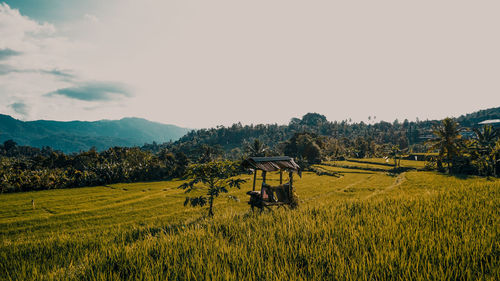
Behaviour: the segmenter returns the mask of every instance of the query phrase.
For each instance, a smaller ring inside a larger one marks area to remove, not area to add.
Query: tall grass
[[[214,220],[194,215],[178,222],[148,221],[143,223],[122,225],[118,223],[92,230],[50,232],[34,229],[31,234],[4,233],[0,248],[0,278],[8,280],[204,280],[394,280],[500,280],[500,215],[500,182],[475,178],[459,179],[426,172],[411,172],[405,174],[405,180],[395,185],[395,179],[382,173],[346,174],[341,178],[318,176],[308,172],[298,183],[298,192],[303,200],[301,207],[293,211],[278,209],[273,212],[247,212],[243,202],[233,205],[219,204]],[[182,209],[189,212],[198,209]]]

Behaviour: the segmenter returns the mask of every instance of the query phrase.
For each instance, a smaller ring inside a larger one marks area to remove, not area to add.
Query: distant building
[[[486,125],[492,125],[490,126],[497,128],[495,127],[500,127],[500,119],[492,119],[490,120],[485,120],[481,122],[480,122],[477,124],[481,126]]]
[[[425,134],[427,135],[423,135],[419,136],[419,139],[422,140],[427,141],[425,140],[430,140],[435,138],[435,135],[433,134]]]

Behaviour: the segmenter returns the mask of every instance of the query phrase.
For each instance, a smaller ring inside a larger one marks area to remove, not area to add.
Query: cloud
[[[7,48],[4,49],[0,49],[0,60],[4,60],[10,57],[20,55],[23,53]]]
[[[20,14],[19,10],[10,8],[6,3],[0,3],[0,61],[9,61],[0,66],[0,75],[5,75],[11,73],[34,73],[51,74],[55,76],[61,77],[61,72],[54,72],[54,70],[65,69],[70,68],[70,63],[65,60],[60,54],[65,50],[71,51],[76,45],[65,37],[57,36],[55,27],[48,23],[40,23]],[[0,82],[4,83],[9,83],[9,79]],[[15,59],[7,60],[10,58],[15,56]]]
[[[93,24],[98,23],[100,22],[99,18],[96,16],[92,14],[85,14],[84,16],[84,20]]]
[[[55,76],[61,78],[65,80],[75,78],[76,76],[70,71],[54,69],[52,70],[40,70],[41,73]]]
[[[49,75],[60,79],[64,81],[68,81],[68,82],[77,77],[70,71],[54,69],[50,70],[40,69],[18,69],[7,64],[0,64],[0,76],[3,75],[7,75],[11,73],[37,73]]]
[[[5,64],[0,64],[0,75],[5,75],[13,72],[17,72],[16,69],[15,69],[9,65]]]
[[[121,83],[111,82],[83,82],[76,86],[59,89],[53,92],[46,94],[46,96],[57,96],[55,95],[64,96],[73,99],[85,101],[110,101],[132,96],[130,89],[126,86]]]
[[[6,49],[4,48],[21,51],[37,49],[37,45],[41,43],[40,39],[44,36],[55,34],[55,27],[48,23],[39,23],[28,18],[20,14],[19,10],[10,8],[6,3],[0,3],[0,34],[2,34],[2,38],[0,41],[0,49]]]
[[[17,113],[24,116],[28,115],[28,110],[29,108],[25,103],[21,102],[16,102],[10,105],[10,107]]]

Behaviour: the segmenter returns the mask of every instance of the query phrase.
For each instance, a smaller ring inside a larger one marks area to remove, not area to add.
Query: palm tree
[[[393,145],[390,150],[389,152],[389,156],[394,159],[394,167],[395,171],[399,166],[400,168],[400,163],[402,150],[399,147],[399,145]],[[398,160],[399,158],[399,162]]]
[[[496,164],[497,160],[495,156],[496,156],[496,144],[498,137],[498,132],[493,129],[492,126],[486,125],[481,130],[476,128],[473,129],[475,136],[473,146],[474,151],[476,152],[479,158],[484,160],[487,172],[487,175],[491,175],[496,176]]]
[[[427,142],[431,145],[429,149],[430,151],[437,150],[439,151],[439,158],[444,159],[448,166],[448,171],[451,175],[453,172],[453,159],[460,154],[462,143],[459,126],[457,122],[450,118],[445,118],[440,125],[434,126],[433,131],[435,137]]]
[[[267,146],[262,143],[259,139],[255,139],[253,143],[251,144],[247,144],[246,149],[250,157],[264,157],[268,149]]]

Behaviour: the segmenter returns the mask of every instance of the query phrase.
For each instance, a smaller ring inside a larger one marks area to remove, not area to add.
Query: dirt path
[[[393,183],[385,188],[380,190],[377,190],[370,194],[366,197],[363,199],[368,199],[376,195],[378,195],[389,191],[399,186],[404,182],[406,181],[405,171],[397,176]]]
[[[305,202],[317,199],[321,197],[329,195],[335,193],[344,192],[349,188],[357,185],[369,180],[374,176],[372,175],[368,176],[370,177],[364,178],[353,183],[349,184],[341,189],[337,189],[320,194],[316,195],[312,197],[301,200],[301,202]],[[340,177],[335,180],[339,180],[343,178],[344,177]]]

